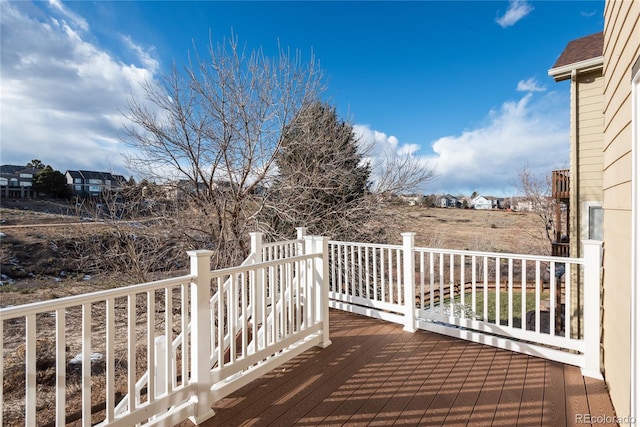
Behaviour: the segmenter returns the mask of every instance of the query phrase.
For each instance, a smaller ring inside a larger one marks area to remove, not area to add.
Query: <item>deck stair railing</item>
[[[329,346],[327,291],[325,281],[328,262],[325,238],[306,236],[299,230],[299,239],[287,242],[263,243],[261,233],[252,233],[252,254],[242,265],[210,272],[210,251],[190,251],[191,273],[180,277],[44,302],[0,309],[1,350],[4,357],[0,358],[0,424],[12,423],[23,417],[26,426],[44,424],[37,414],[39,406],[55,401],[55,426],[77,419],[84,425],[175,425],[188,418],[198,423],[212,416],[211,405],[238,388],[313,346]],[[54,354],[53,386],[42,385],[41,353],[45,350]],[[9,391],[4,386],[7,374],[18,380],[11,387],[24,388],[24,399],[10,406],[5,398]],[[77,348],[79,359],[86,362],[100,356],[98,363],[80,363],[77,374],[68,370],[67,363]],[[67,401],[67,386],[81,387],[81,404]],[[105,409],[95,412],[96,403],[101,403]],[[12,359],[11,354],[20,352],[24,353]]]
[[[330,273],[329,295],[331,307],[400,323],[408,331],[423,329],[502,348],[542,357],[581,367],[584,375],[600,378],[600,292],[601,242],[584,241],[584,258],[566,258],[425,248],[414,247],[414,233],[403,233],[403,245],[374,244],[334,241],[329,242]],[[581,288],[571,281],[582,271],[584,283]]]

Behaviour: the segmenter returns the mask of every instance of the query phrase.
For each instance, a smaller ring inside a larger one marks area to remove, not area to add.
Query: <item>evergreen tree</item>
[[[51,166],[47,165],[46,167],[42,167],[35,175],[33,183],[33,188],[35,191],[44,193],[50,197],[60,197],[62,198],[70,196],[70,191],[65,175],[58,171],[54,170]]]
[[[45,166],[41,160],[37,159],[33,159],[29,163],[28,162],[26,166],[29,167],[36,169],[40,169],[40,170],[45,168]]]
[[[368,183],[371,171],[369,165],[364,162],[355,139],[352,126],[338,118],[335,108],[319,102],[315,102],[302,109],[285,129],[281,146],[276,158],[279,174],[278,179],[267,195],[267,222],[271,232],[278,237],[289,235],[294,228],[301,226],[307,227],[309,233],[329,236],[333,238],[347,239],[366,238],[370,233],[367,224],[372,214],[372,207],[369,199]]]

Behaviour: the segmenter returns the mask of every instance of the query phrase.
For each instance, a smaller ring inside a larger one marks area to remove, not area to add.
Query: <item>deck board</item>
[[[544,398],[543,411],[543,424],[548,425],[559,426],[566,425],[566,399],[564,379],[564,369],[563,365],[556,363],[548,363],[545,367]]]
[[[464,426],[511,425],[576,425],[576,414],[589,414],[593,417],[611,417],[615,414],[604,382],[582,377],[579,368],[423,331],[412,333],[402,331],[402,326],[344,312],[332,310],[330,323],[332,344],[325,349],[313,348],[213,405],[215,416],[201,425],[208,427],[217,426],[287,426],[392,425],[407,426],[430,425]],[[185,421],[180,426],[190,426],[191,422]]]
[[[580,370],[565,370],[564,375],[565,375],[566,403],[566,412],[567,418],[576,419],[576,415],[581,414],[589,414],[589,409],[587,391],[585,381],[579,371]]]
[[[516,355],[512,354],[506,374],[498,403],[496,409],[496,415],[494,416],[493,425],[506,426],[514,426],[514,420],[518,419],[520,405],[522,401],[522,396],[524,388],[524,382],[527,366],[527,360]]]
[[[530,426],[541,425],[542,421],[542,407],[544,396],[544,383],[545,361],[542,359],[531,357],[527,359],[527,366],[524,378],[523,385],[522,399],[520,404],[517,422],[517,426],[527,427]]]
[[[604,418],[599,418],[598,416],[609,414],[609,409],[611,402],[606,385],[603,381],[591,378],[585,378],[585,385],[589,409],[588,413],[592,415],[593,426],[608,426],[612,425],[611,417],[615,414],[610,414],[609,419]]]

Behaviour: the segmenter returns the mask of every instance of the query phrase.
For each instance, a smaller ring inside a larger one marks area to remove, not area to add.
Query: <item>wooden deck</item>
[[[578,368],[422,331],[413,333],[404,332],[400,325],[333,310],[331,314],[331,337],[333,344],[325,349],[312,349],[214,405],[216,415],[203,426],[294,425],[306,426],[327,425],[395,425],[462,426],[466,425],[547,426],[585,425],[588,416],[597,417],[607,425],[613,425],[614,411],[604,382],[582,377]],[[182,426],[192,425],[186,421]]]

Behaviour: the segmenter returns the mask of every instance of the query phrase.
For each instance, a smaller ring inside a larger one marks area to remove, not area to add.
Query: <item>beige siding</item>
[[[602,178],[603,163],[604,119],[603,115],[604,101],[604,80],[601,69],[593,72],[579,73],[572,83],[573,87],[572,94],[572,124],[571,177],[571,182],[579,184],[571,188],[570,215],[570,252],[571,256],[578,257],[582,255],[581,240],[588,237],[588,230],[584,224],[588,224],[588,204],[603,203]]]
[[[589,238],[589,207],[601,205],[603,201],[602,181],[604,128],[603,110],[604,106],[604,80],[601,69],[582,73],[578,70],[576,77],[572,79],[571,126],[570,183],[571,181],[569,220],[570,255],[574,257],[582,256],[582,240]],[[576,312],[581,312],[582,287],[583,277],[575,273],[571,277],[572,288],[571,292],[577,296],[571,309]],[[582,333],[580,324],[576,321],[571,324],[572,332]]]
[[[631,151],[632,141],[630,127],[631,117],[631,67],[640,53],[640,2],[620,1],[607,1],[605,9],[604,49],[605,101],[604,115],[605,141],[603,185],[604,189],[604,237],[605,245],[603,295],[603,346],[605,378],[609,386],[611,398],[618,416],[629,415],[630,387],[630,296],[631,274]]]

